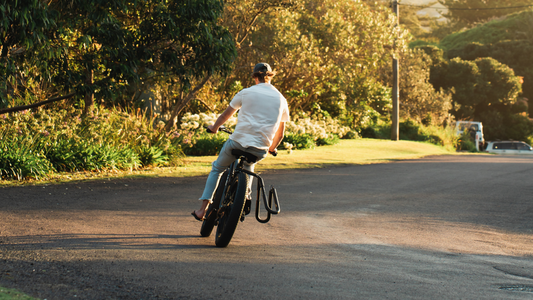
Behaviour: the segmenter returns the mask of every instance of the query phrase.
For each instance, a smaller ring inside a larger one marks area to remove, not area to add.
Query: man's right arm
[[[280,122],[278,129],[275,134],[271,145],[268,151],[271,153],[276,153],[277,150],[276,149],[279,145],[283,139],[284,135],[285,126],[285,122]]]

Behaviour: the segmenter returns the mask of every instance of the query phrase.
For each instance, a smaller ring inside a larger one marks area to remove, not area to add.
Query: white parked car
[[[518,141],[492,141],[487,143],[487,147],[485,148],[485,152],[497,154],[516,155],[529,154],[533,154],[533,148],[526,143]]]

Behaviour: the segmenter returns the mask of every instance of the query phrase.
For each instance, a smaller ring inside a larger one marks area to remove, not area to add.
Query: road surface
[[[456,156],[438,156],[376,165],[347,165],[320,169],[271,171],[262,174],[267,184],[276,186],[281,202],[282,214],[273,217],[269,224],[260,224],[250,215],[239,227],[229,246],[223,249],[214,247],[214,237],[203,238],[199,236],[200,223],[189,214],[197,205],[206,177],[184,178],[118,179],[44,186],[1,188],[0,196],[0,286],[15,288],[43,299],[532,299],[533,293],[533,157],[508,157],[484,155],[460,155]]]

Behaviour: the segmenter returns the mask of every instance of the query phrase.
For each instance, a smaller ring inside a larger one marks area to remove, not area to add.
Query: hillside
[[[501,19],[491,21],[471,29],[451,34],[442,39],[440,43],[440,47],[447,50],[451,50],[463,48],[469,44],[474,43],[479,43],[484,45],[496,43],[509,40],[525,40],[530,39],[533,35],[533,9],[510,15]]]

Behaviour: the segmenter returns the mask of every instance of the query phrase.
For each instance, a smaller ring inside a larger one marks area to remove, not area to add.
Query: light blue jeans
[[[267,150],[260,149],[251,147],[247,148],[242,147],[240,144],[230,139],[228,139],[224,144],[218,156],[217,160],[212,163],[212,169],[209,174],[206,183],[203,193],[199,200],[208,200],[212,203],[213,196],[220,180],[220,178],[223,173],[236,158],[231,153],[233,149],[239,149],[250,153],[258,157],[258,161],[262,160],[267,154]],[[251,164],[244,161],[244,169],[253,172],[254,171],[255,163]],[[253,178],[249,175],[249,180],[248,193],[251,187]]]

